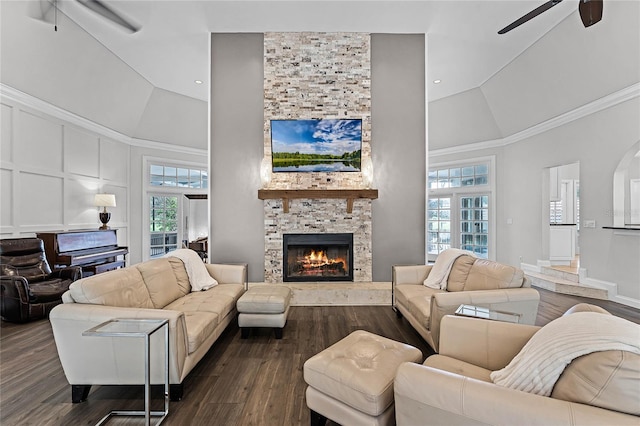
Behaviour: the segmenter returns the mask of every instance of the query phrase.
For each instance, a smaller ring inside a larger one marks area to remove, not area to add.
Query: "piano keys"
[[[125,255],[129,252],[127,247],[117,246],[117,229],[108,229],[106,230],[93,230],[46,232],[37,233],[37,237],[43,240],[47,259],[54,267],[81,266],[83,271],[83,277],[119,268],[125,266]]]

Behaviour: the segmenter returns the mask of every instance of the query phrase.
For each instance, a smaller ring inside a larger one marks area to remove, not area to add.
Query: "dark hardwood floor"
[[[307,359],[357,329],[362,329],[416,346],[427,356],[432,351],[406,321],[397,319],[390,307],[337,306],[333,307],[292,307],[282,340],[276,340],[270,330],[259,330],[245,340],[240,339],[240,331],[236,324],[230,325],[209,352],[185,380],[185,393],[182,401],[170,404],[170,413],[163,425],[308,425],[309,417],[304,398],[305,385],[302,375],[302,366]],[[71,392],[59,362],[49,322],[43,320],[20,325],[2,322],[0,329],[0,424],[4,426],[23,425],[93,425],[111,409],[142,409],[142,386],[94,386],[87,401],[79,404],[71,404]],[[541,301],[536,324],[543,325],[556,318],[576,303],[587,302],[599,305],[619,316],[640,324],[640,311],[610,302],[555,294],[540,289]],[[141,424],[141,419],[121,418],[111,420],[108,425]],[[157,398],[154,402],[161,406],[161,387],[154,387]]]

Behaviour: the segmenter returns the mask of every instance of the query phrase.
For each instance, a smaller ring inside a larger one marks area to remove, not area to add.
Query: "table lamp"
[[[111,213],[107,212],[107,207],[115,207],[116,205],[115,194],[95,194],[94,205],[99,207],[103,207],[103,211],[99,213],[99,218],[103,225],[98,229],[110,229],[107,225],[110,219]]]

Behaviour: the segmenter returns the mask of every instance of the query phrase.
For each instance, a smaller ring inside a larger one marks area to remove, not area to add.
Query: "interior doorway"
[[[182,246],[193,250],[197,252],[204,261],[208,256],[208,238],[209,234],[208,205],[208,198],[207,194],[184,194],[183,205],[183,222],[182,235],[183,237]]]
[[[548,200],[549,212],[548,216],[549,248],[549,260],[552,267],[557,267],[563,270],[569,268],[578,273],[580,248],[579,240],[580,232],[580,164],[577,162],[549,168],[549,195]]]

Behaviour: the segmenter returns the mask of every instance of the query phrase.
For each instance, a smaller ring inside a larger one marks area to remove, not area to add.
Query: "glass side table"
[[[160,416],[160,420],[155,424],[158,425],[165,419],[169,412],[169,321],[166,319],[136,319],[138,318],[126,319],[112,319],[83,332],[83,336],[108,337],[144,338],[145,344],[144,364],[145,368],[144,399],[144,411],[132,410],[118,410],[112,411],[101,419],[96,426],[104,424],[111,416],[144,416],[145,420],[145,425],[150,426],[150,421],[152,416]],[[159,330],[164,327],[165,353],[164,390],[164,411],[150,411],[150,343],[151,335]]]
[[[515,323],[519,323],[521,316],[521,314],[509,312],[493,310],[489,308],[478,306],[462,304],[455,310],[455,315],[476,318]]]

